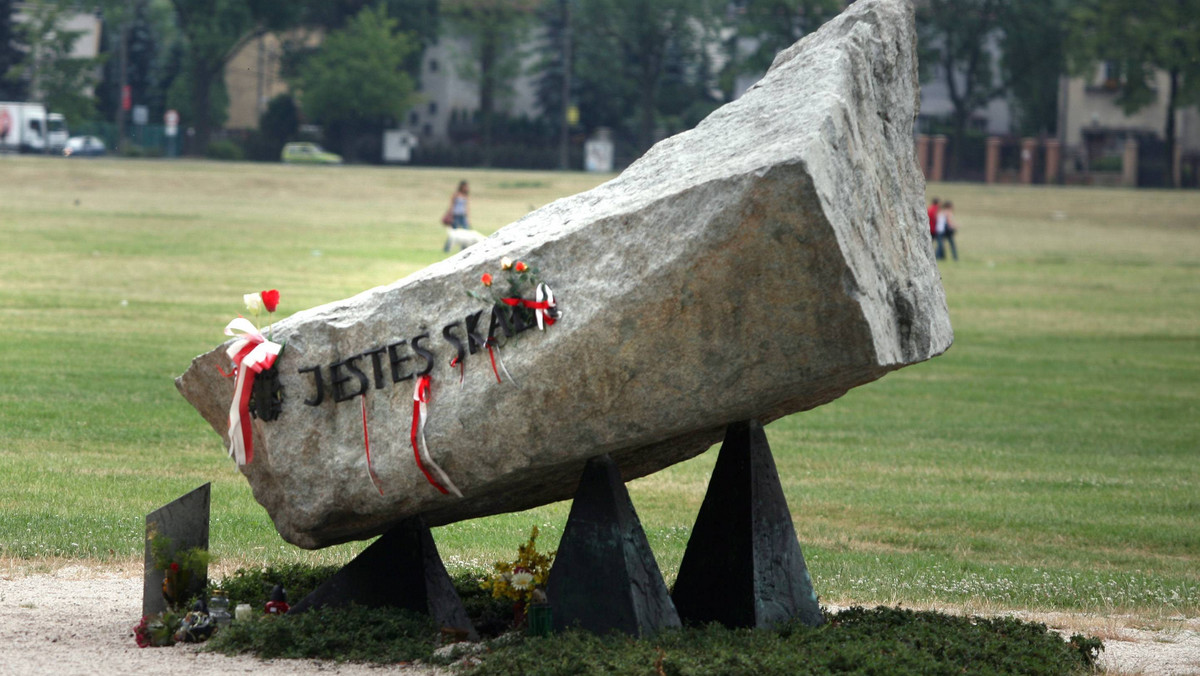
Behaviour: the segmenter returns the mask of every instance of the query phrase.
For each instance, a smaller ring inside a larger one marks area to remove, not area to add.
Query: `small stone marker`
[[[464,638],[476,639],[477,634],[441,560],[429,529],[418,516],[406,520],[382,536],[315,590],[290,609],[289,613],[298,613],[321,607],[346,605],[352,602],[367,607],[388,607],[408,609],[431,616],[443,630],[450,630]]]
[[[167,609],[163,593],[164,572],[155,569],[149,535],[154,531],[171,539],[174,551],[196,548],[208,550],[211,496],[211,483],[207,483],[145,516],[146,538],[144,552],[144,582],[142,611],[144,616],[156,615]],[[184,599],[199,594],[207,584],[207,574],[191,580],[187,590],[181,595]]]
[[[753,420],[729,425],[707,491],[681,564],[672,597],[683,622],[691,624],[718,622],[730,627],[767,628],[795,618],[812,627],[825,622],[796,534],[777,471],[762,425]]]
[[[591,459],[585,467],[547,583],[547,595],[552,609],[554,630],[559,632],[576,626],[598,634],[606,634],[614,630],[635,636],[650,636],[663,629],[682,626],[616,464],[606,455]]]

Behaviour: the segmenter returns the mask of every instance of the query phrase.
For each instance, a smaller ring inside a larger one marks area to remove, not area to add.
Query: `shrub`
[[[244,152],[241,147],[234,142],[229,140],[217,140],[209,143],[206,152],[206,158],[221,160],[232,160],[236,161],[244,159]]]
[[[220,580],[219,587],[227,593],[231,606],[241,603],[250,604],[253,608],[261,610],[269,599],[269,595],[275,585],[282,585],[286,592],[290,603],[294,604],[306,596],[338,570],[337,566],[311,566],[303,564],[288,564],[278,567],[259,569],[240,569],[233,574]]]
[[[673,676],[702,676],[746,673],[775,675],[848,673],[906,675],[981,673],[1059,676],[1092,673],[1103,645],[1097,638],[1074,636],[1067,642],[1044,625],[1007,618],[960,617],[933,612],[880,607],[870,610],[855,606],[830,617],[829,623],[815,629],[793,621],[772,630],[728,629],[715,624],[665,632],[644,640],[616,634],[601,637],[579,630],[542,638],[510,634],[507,640],[493,642],[482,662],[464,667],[464,674],[505,674],[537,676],[604,674],[669,674]],[[216,634],[206,648],[227,654],[250,652],[264,658],[298,658],[389,662],[420,660],[448,663],[455,657],[432,657],[440,635],[430,618],[399,609],[368,609],[354,605],[233,623]],[[255,571],[240,570],[220,583],[233,600],[261,606],[274,584],[283,584],[297,600],[336,571],[334,566],[314,568],[299,564]],[[512,627],[512,602],[495,599],[478,584],[486,571],[467,571],[456,574],[452,580],[476,629],[483,636],[495,636]]]
[[[638,640],[616,635],[601,637],[578,631],[501,646],[467,674],[547,676],[573,674],[670,674],[676,676],[701,676],[740,673],[779,675],[842,673],[908,675],[979,673],[1043,675],[1085,674],[1092,670],[1100,642],[1076,636],[1069,644],[1043,626],[1009,618],[983,619],[879,607],[873,610],[854,608],[841,612],[823,627],[811,628],[794,622],[774,630],[730,630],[717,625],[664,632],[651,639]]]
[[[313,609],[303,613],[278,616],[263,616],[253,621],[236,621],[216,633],[206,646],[208,650],[230,655],[250,652],[264,659],[279,658],[346,660],[388,663],[426,659],[431,655],[439,634],[430,618],[406,610],[386,609],[370,609],[352,604],[346,607]]]

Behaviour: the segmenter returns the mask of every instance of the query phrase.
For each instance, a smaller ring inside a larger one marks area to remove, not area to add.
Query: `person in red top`
[[[927,210],[927,214],[929,223],[931,240],[936,239],[937,231],[937,221],[940,203],[938,198],[934,197],[931,201],[931,203]]]

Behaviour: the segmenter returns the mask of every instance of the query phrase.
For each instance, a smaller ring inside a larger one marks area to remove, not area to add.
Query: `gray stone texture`
[[[771,69],[746,95],[714,112],[696,128],[659,143],[618,177],[590,191],[546,205],[472,248],[390,285],[296,314],[275,324],[274,336],[288,345],[277,363],[285,403],[277,421],[254,421],[255,460],[241,469],[285,540],[312,549],[380,534],[404,518],[420,514],[430,526],[501,512],[515,511],[570,497],[587,458],[609,453],[628,481],[694,456],[721,440],[727,423],[754,418],[766,422],[829,402],[854,387],[946,351],[953,340],[945,299],[931,249],[924,209],[924,184],[915,158],[912,127],[919,104],[912,3],[902,0],[859,0],[840,16],[779,55]],[[412,380],[370,388],[366,395],[374,465],[386,492],[381,497],[366,474],[359,400],[308,406],[312,379],[298,369],[327,365],[428,331],[435,358],[426,438],[432,455],[465,496],[438,493],[417,470],[411,447]],[[441,328],[487,306],[467,294],[503,255],[535,264],[554,292],[564,318],[544,332],[525,331],[500,350],[518,384],[494,382],[486,350],[468,356],[462,388]],[[222,347],[196,358],[176,385],[222,437],[234,384],[216,369],[229,366]]]

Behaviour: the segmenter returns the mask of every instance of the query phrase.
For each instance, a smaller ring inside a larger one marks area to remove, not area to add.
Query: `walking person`
[[[937,234],[937,219],[939,211],[939,198],[933,197],[927,211],[928,222],[930,231],[931,241],[936,240]]]
[[[958,261],[957,251],[954,236],[957,230],[957,225],[955,221],[952,202],[948,200],[938,209],[935,226],[936,242],[936,259],[945,259],[945,243],[949,244],[950,249],[953,260]]]
[[[451,198],[448,214],[450,218],[449,228],[453,229],[470,229],[468,218],[469,214],[469,186],[467,180],[462,180]],[[454,238],[449,236],[444,246],[444,252],[449,252]]]

